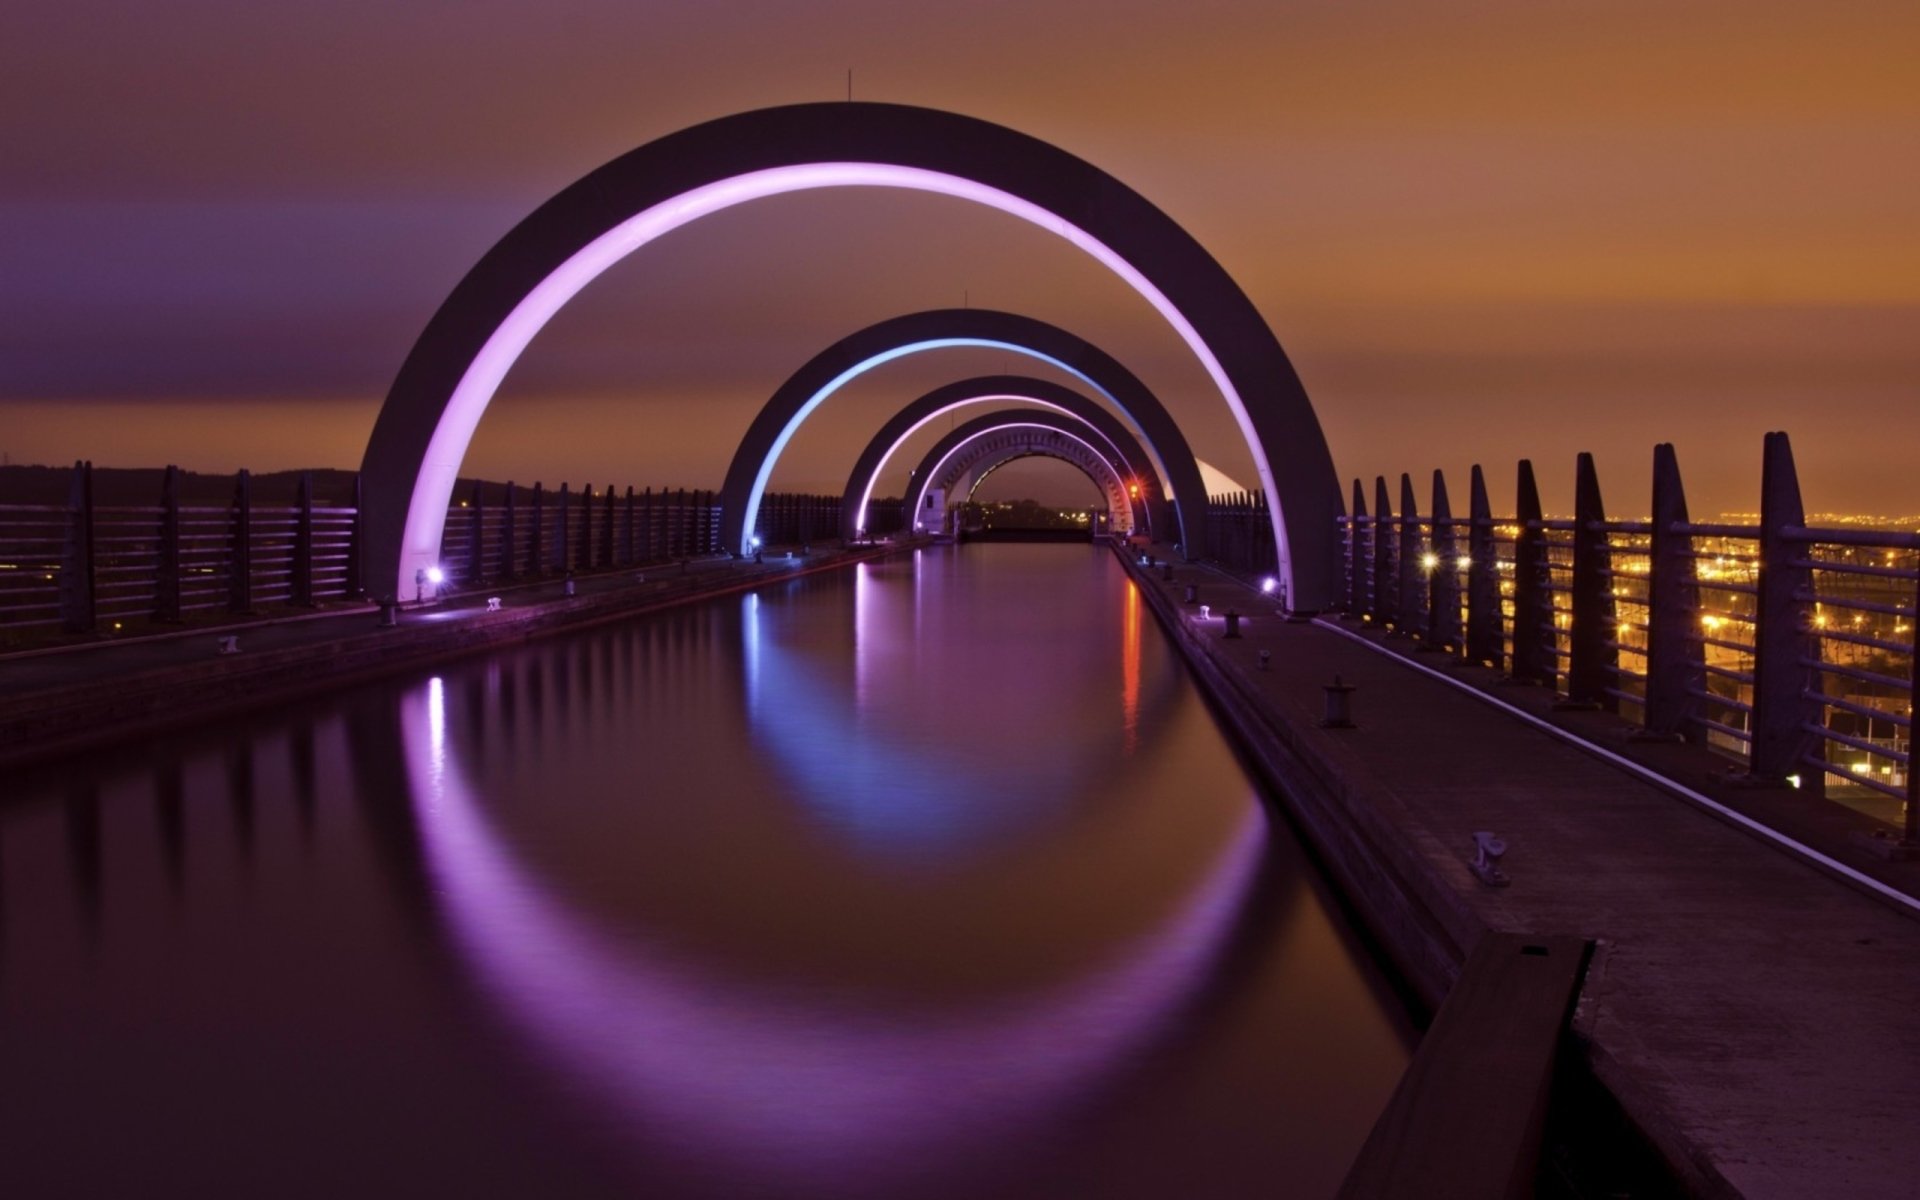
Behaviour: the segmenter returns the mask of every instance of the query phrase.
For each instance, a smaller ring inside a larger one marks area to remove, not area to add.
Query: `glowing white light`
[[[1067,240],[1114,272],[1156,309],[1195,354],[1235,416],[1263,487],[1272,496],[1280,492],[1246,406],[1210,347],[1173,303],[1141,272],[1092,235],[1039,206],[1004,191],[946,173],[885,163],[830,162],[791,165],[746,173],[689,190],[631,216],[589,243],[532,288],[492,333],[451,393],[429,442],[411,498],[402,541],[400,574],[437,558],[446,515],[460,465],[481,416],[510,369],[548,320],[585,286],[630,253],[685,224],[748,201],[796,191],[849,186],[894,187],[946,195],[986,205],[1047,230]],[[1277,552],[1283,564],[1291,559],[1278,507],[1272,513]],[[751,528],[768,468],[764,468],[749,498],[745,528]],[[790,434],[791,424],[775,445],[774,458]]]
[[[1261,591],[1266,594],[1270,594],[1274,592],[1278,585],[1278,580],[1270,576],[1263,579],[1261,585]]]
[[[425,575],[427,582],[436,586],[442,583],[445,577],[442,569],[437,566],[431,566],[426,569]]]

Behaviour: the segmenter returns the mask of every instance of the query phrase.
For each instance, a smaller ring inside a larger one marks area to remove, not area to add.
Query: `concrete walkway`
[[[1181,566],[1170,584],[1156,571],[1129,565],[1149,601],[1174,630],[1198,673],[1276,781],[1327,862],[1416,989],[1434,1000],[1483,930],[1580,935],[1600,942],[1574,1025],[1593,1072],[1693,1191],[1754,1197],[1913,1197],[1920,1194],[1920,921],[1631,774],[1324,624],[1284,622],[1251,588],[1213,572]],[[1468,869],[1474,831],[1504,837],[1510,887],[1487,887]],[[1356,729],[1323,729],[1324,684],[1338,676],[1353,687]],[[1506,688],[1503,698],[1540,707],[1549,699],[1540,689]],[[1223,639],[1226,608],[1246,613],[1241,640]],[[1212,614],[1180,602],[1189,582]]]

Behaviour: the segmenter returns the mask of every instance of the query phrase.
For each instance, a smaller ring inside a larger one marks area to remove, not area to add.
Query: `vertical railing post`
[[[1374,619],[1379,624],[1397,624],[1399,619],[1398,599],[1395,595],[1393,552],[1395,539],[1392,530],[1393,513],[1384,476],[1377,476],[1374,492],[1373,577]]]
[[[303,472],[299,480],[297,498],[297,511],[291,571],[290,604],[314,608],[314,496],[311,472]]]
[[[178,623],[182,617],[182,584],[180,530],[179,473],[177,466],[168,465],[163,476],[158,532],[156,581],[152,619],[157,622]]]
[[[1794,563],[1805,554],[1804,544],[1788,535],[1804,525],[1804,514],[1791,447],[1784,431],[1766,434],[1763,463],[1758,594],[1755,633],[1752,742],[1749,769],[1754,778],[1773,782],[1798,773],[1822,739],[1813,731],[1822,721],[1822,705],[1805,697],[1815,681],[1808,663],[1818,658],[1819,647],[1811,616],[1812,572]],[[1824,787],[1824,775],[1816,773],[1816,785]]]
[[[582,571],[589,571],[594,567],[593,494],[590,483],[583,486],[580,503],[580,516],[579,543],[576,552],[576,566]]]
[[[603,505],[604,509],[600,537],[600,548],[598,556],[602,568],[609,569],[615,566],[615,547],[616,493],[615,485],[609,483],[605,489]]]
[[[1607,689],[1617,686],[1618,653],[1615,606],[1613,602],[1612,557],[1602,497],[1593,456],[1583,451],[1577,458],[1570,608],[1568,695],[1570,703],[1596,705],[1606,711],[1618,711],[1618,702]]]
[[[1433,648],[1453,652],[1461,647],[1460,608],[1460,588],[1456,534],[1443,472],[1437,468],[1433,473],[1432,492],[1430,553],[1434,564],[1429,578],[1426,644]]]
[[[95,523],[91,461],[76,461],[70,483],[67,526],[60,579],[60,597],[63,627],[68,633],[92,633],[97,625],[95,543]]]
[[[1368,573],[1370,568],[1371,522],[1368,516],[1361,482],[1357,478],[1353,481],[1351,514],[1349,521],[1351,534],[1348,545],[1349,613],[1357,617],[1371,614],[1373,607]]]
[[[1551,656],[1552,640],[1552,593],[1546,586],[1549,572],[1543,512],[1530,460],[1519,461],[1516,506],[1517,532],[1515,550],[1511,675],[1518,680],[1551,685],[1555,682],[1555,664]]]
[[[344,585],[344,596],[350,600],[360,599],[365,595],[362,556],[364,545],[364,503],[362,477],[357,472],[353,480],[351,492],[352,515]]]
[[[554,560],[555,570],[564,575],[571,566],[569,520],[571,513],[571,498],[570,485],[563,481],[558,491],[555,504],[554,539]]]
[[[516,553],[516,484],[510,479],[506,484],[500,532],[500,574],[502,579],[511,581],[518,576]]]
[[[636,562],[637,543],[636,538],[636,495],[632,484],[626,487],[624,511],[624,553],[623,564],[630,566]]]
[[[545,535],[544,492],[543,483],[537,479],[532,491],[529,530],[528,563],[528,574],[536,579],[545,573],[546,566],[543,543]]]
[[[1903,855],[1909,858],[1920,854],[1920,769],[1920,739],[1915,739],[1910,725],[1907,752],[1905,800],[1902,833],[1898,846]],[[1913,597],[1913,617],[1907,622],[1911,631],[1909,645],[1910,677],[1908,714],[1920,714],[1920,581],[1917,581]]]
[[[1400,506],[1398,548],[1397,631],[1417,637],[1423,633],[1425,625],[1424,603],[1426,590],[1421,581],[1423,562],[1417,504],[1410,475],[1403,472],[1400,482]]]
[[[469,531],[467,585],[479,586],[485,579],[484,522],[484,500],[482,484],[475,479],[470,490],[469,510]]]
[[[1699,705],[1695,693],[1705,688],[1704,655],[1697,624],[1699,602],[1692,537],[1685,528],[1690,520],[1682,480],[1673,446],[1663,443],[1654,447],[1651,543],[1649,549],[1647,659],[1645,725],[1648,735],[1697,742],[1705,741],[1704,730],[1691,720]]]
[[[1504,658],[1503,619],[1498,572],[1498,555],[1493,518],[1483,470],[1479,464],[1473,464],[1470,480],[1470,521],[1468,545],[1466,656],[1473,661],[1501,667]]]
[[[231,520],[231,546],[229,558],[229,610],[240,615],[253,612],[251,488],[250,472],[243,468],[237,472]]]

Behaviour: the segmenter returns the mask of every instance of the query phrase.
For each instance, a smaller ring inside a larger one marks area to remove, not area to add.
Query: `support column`
[[[510,479],[506,485],[506,489],[500,534],[500,575],[505,580],[514,580],[518,573],[515,553],[516,529],[516,485]]]
[[[1355,616],[1370,615],[1374,609],[1368,570],[1370,564],[1371,522],[1367,514],[1363,486],[1358,478],[1353,481],[1351,515],[1349,519],[1348,568],[1349,583],[1348,600],[1348,613]]]
[[[633,486],[628,484],[625,495],[624,518],[624,552],[623,565],[632,566],[636,561],[636,498]]]
[[[468,551],[469,558],[466,583],[470,586],[479,586],[485,577],[484,532],[484,510],[482,484],[477,480],[472,483],[469,504],[469,525],[470,533]]]
[[[1694,692],[1705,689],[1704,646],[1697,640],[1699,599],[1692,537],[1684,530],[1690,518],[1673,445],[1662,443],[1654,448],[1651,545],[1649,551],[1647,661],[1645,725],[1648,734],[1703,744],[1706,732],[1690,720],[1699,705]]]
[[[1384,476],[1377,476],[1375,488],[1375,513],[1373,542],[1374,568],[1373,577],[1375,622],[1397,625],[1399,620],[1399,600],[1395,593],[1393,516]]]
[[[543,543],[545,535],[544,491],[542,482],[537,480],[533,488],[531,506],[530,535],[528,553],[528,574],[537,578],[545,573],[546,566]]]
[[[234,500],[232,507],[229,588],[229,611],[238,614],[253,613],[251,489],[250,471],[242,469],[237,472]]]
[[[1763,467],[1757,615],[1750,773],[1757,778],[1770,781],[1808,772],[1805,759],[1817,749],[1821,739],[1809,729],[1822,723],[1822,705],[1805,697],[1816,680],[1807,663],[1819,657],[1811,602],[1801,597],[1813,595],[1812,572],[1793,563],[1805,555],[1805,545],[1786,536],[1804,525],[1804,515],[1790,443],[1784,431],[1766,434]],[[1814,778],[1823,788],[1825,779],[1815,771]]]
[[[351,496],[353,515],[345,570],[344,591],[346,599],[353,600],[363,598],[365,593],[364,579],[362,573],[362,554],[365,532],[365,521],[362,477],[356,472],[353,482]]]
[[[1530,460],[1519,461],[1516,506],[1517,534],[1515,552],[1511,673],[1515,679],[1552,686],[1556,680],[1552,656],[1552,595],[1545,585],[1549,580],[1545,530],[1541,526],[1544,517]]]
[[[1400,482],[1400,504],[1398,550],[1398,602],[1397,631],[1417,638],[1424,632],[1427,614],[1423,611],[1426,590],[1422,582],[1423,558],[1417,507],[1410,475],[1403,473]]]
[[[177,623],[182,619],[179,472],[177,466],[169,465],[164,472],[160,506],[161,510],[158,529],[156,585],[152,619],[157,622]]]
[[[603,504],[604,508],[600,533],[599,563],[602,568],[612,568],[615,564],[615,540],[616,494],[615,486],[609,482],[605,490]]]
[[[1430,573],[1428,592],[1428,612],[1425,632],[1427,646],[1451,652],[1460,649],[1460,591],[1456,534],[1453,526],[1450,503],[1443,472],[1437,468],[1433,473],[1431,553],[1436,562]]]
[[[290,603],[297,606],[314,607],[314,500],[312,476],[310,472],[302,472],[298,485],[297,512],[291,569]]]
[[[1617,685],[1616,612],[1612,592],[1610,539],[1604,526],[1605,514],[1593,455],[1583,452],[1577,457],[1569,647],[1568,696],[1572,703],[1597,705],[1605,711],[1618,712],[1618,701],[1606,690]]]
[[[1498,555],[1492,514],[1482,468],[1476,463],[1472,468],[1470,482],[1470,526],[1468,546],[1468,566],[1466,652],[1469,660],[1511,668],[1511,663],[1504,663],[1503,620],[1498,573]]]
[[[68,633],[92,633],[97,626],[96,603],[95,521],[91,461],[76,461],[71,478],[68,507],[69,513],[60,578],[60,598],[63,627]]]

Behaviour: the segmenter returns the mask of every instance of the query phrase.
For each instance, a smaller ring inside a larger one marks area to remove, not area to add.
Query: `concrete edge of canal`
[[[0,768],[20,768],[129,738],[181,728],[256,706],[292,700],[459,657],[912,551],[914,542],[815,553],[804,558],[657,566],[571,580],[550,580],[538,587],[504,591],[497,609],[481,589],[448,602],[407,609],[392,628],[379,626],[377,609],[365,606],[337,614],[179,633],[135,641],[107,642],[11,661],[0,658],[0,680],[10,670],[32,670],[35,678],[0,689]],[[223,636],[238,637],[239,652],[218,653],[217,644]]]
[[[1277,703],[1242,664],[1223,652],[1223,638],[1187,618],[1167,583],[1136,561],[1140,549],[1115,543],[1113,549],[1252,768],[1307,839],[1357,921],[1397,975],[1411,1003],[1429,1019],[1448,996],[1475,946],[1494,929],[1470,903],[1478,883],[1468,872],[1463,856],[1435,841],[1419,820],[1409,820],[1394,792],[1373,784],[1337,731],[1321,727],[1321,714]],[[1655,1195],[1740,1196],[1629,1069],[1588,1036],[1591,1018],[1582,1004],[1573,1017],[1569,1051],[1561,1056],[1555,1090],[1605,1144],[1588,1153],[1617,1156]],[[1248,613],[1271,625],[1280,619],[1275,608],[1244,583],[1217,576],[1207,592],[1235,591]],[[1605,972],[1605,942],[1595,946],[1588,978]],[[1179,587],[1196,579],[1198,567],[1179,566]],[[1439,1180],[1430,1180],[1432,1196],[1452,1195]]]

